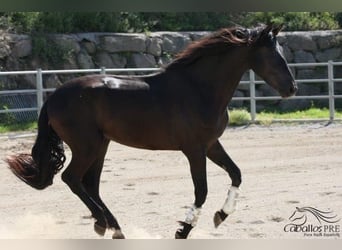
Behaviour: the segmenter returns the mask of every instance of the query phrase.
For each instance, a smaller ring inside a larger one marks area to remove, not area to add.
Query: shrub
[[[73,51],[72,49],[67,47],[63,47],[57,44],[54,40],[47,36],[41,34],[37,34],[32,37],[32,55],[38,58],[44,62],[50,63],[50,64],[58,66],[62,65],[70,56]]]
[[[249,15],[246,21],[247,26],[255,24],[256,22],[267,23],[274,23],[278,24],[283,23],[285,24],[285,30],[290,31],[320,30],[336,29],[340,27],[336,19],[336,15],[334,13],[326,12],[256,12]]]
[[[31,29],[38,32],[57,33],[96,32],[122,32],[127,30],[127,27],[125,27],[125,22],[121,18],[121,14],[116,12],[113,13],[109,12],[41,12],[38,16]]]
[[[229,112],[229,125],[236,126],[246,125],[250,123],[251,119],[249,112],[243,109],[235,109],[230,111]]]
[[[258,23],[285,23],[288,31],[298,30],[336,29],[342,26],[342,13],[320,12],[240,12],[236,13],[230,12],[7,12],[0,12],[0,27],[20,32],[66,33],[85,32],[133,32],[156,31],[200,31],[205,30],[210,31],[237,24],[244,26],[254,26]]]

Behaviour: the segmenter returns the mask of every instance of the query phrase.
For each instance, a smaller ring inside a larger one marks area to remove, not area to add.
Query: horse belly
[[[143,112],[127,115],[119,115],[106,122],[103,132],[106,137],[117,142],[128,146],[146,149],[157,150],[175,150],[179,149],[179,142],[177,142],[176,138],[172,136],[172,130],[163,117],[157,114],[155,114],[152,118],[151,115]]]
[[[109,139],[124,145],[138,148],[154,150],[178,150],[180,146],[176,143],[172,142],[170,138],[160,131],[153,130],[147,129],[139,129],[138,127],[130,130],[126,129],[124,130],[118,129],[110,129],[110,131],[105,131],[105,136]]]

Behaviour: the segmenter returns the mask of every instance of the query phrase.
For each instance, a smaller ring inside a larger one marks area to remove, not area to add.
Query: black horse
[[[199,212],[206,199],[207,193],[206,156],[227,172],[233,182],[222,209],[215,213],[214,222],[216,227],[231,213],[235,210],[235,201],[241,181],[241,174],[239,169],[224,150],[218,139],[224,132],[228,122],[227,106],[244,72],[249,69],[253,70],[284,97],[288,97],[296,93],[297,88],[276,38],[282,26],[264,25],[251,29],[247,29],[239,27],[222,29],[188,46],[176,59],[157,74],[133,77],[110,75],[93,75],[81,77],[71,80],[54,92],[43,105],[38,122],[38,136],[30,154],[21,154],[6,158],[11,170],[22,180],[36,189],[43,189],[52,184],[54,175],[62,168],[65,158],[62,141],[68,144],[72,152],[71,162],[62,175],[62,179],[90,210],[96,221],[94,225],[95,231],[103,236],[107,228],[114,230],[113,238],[125,238],[117,221],[99,196],[99,181],[108,145],[111,140],[130,146],[153,150],[178,150],[183,152],[189,161],[191,174],[194,186],[195,200],[180,229],[176,233],[176,238],[186,238],[198,219]]]

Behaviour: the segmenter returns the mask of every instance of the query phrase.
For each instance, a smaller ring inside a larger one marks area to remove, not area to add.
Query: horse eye
[[[238,38],[242,39],[245,35],[243,31],[239,30],[237,30],[235,34],[237,38]]]

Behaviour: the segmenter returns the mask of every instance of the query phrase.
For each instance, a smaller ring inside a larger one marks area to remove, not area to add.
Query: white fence
[[[30,71],[16,71],[0,72],[0,76],[9,75],[36,75],[36,89],[14,90],[10,90],[0,91],[0,95],[17,94],[35,94],[37,99],[37,107],[29,108],[4,109],[0,106],[0,114],[5,113],[26,112],[31,111],[35,111],[39,112],[43,104],[43,99],[44,93],[54,91],[54,88],[43,88],[43,74],[74,74],[79,73],[83,74],[96,73],[104,74],[107,73],[130,72],[150,72],[159,71],[159,68],[151,68],[109,69],[103,67],[99,69],[60,70],[43,70],[39,69]],[[326,78],[316,79],[297,79],[296,83],[326,83],[328,86],[328,95],[293,96],[289,99],[329,99],[329,117],[323,120],[333,121],[338,119],[335,118],[335,99],[342,98],[342,95],[336,95],[334,89],[335,83],[339,83],[342,82],[342,78],[334,78],[334,66],[342,66],[342,62],[336,62],[331,61],[324,63],[311,63],[289,64],[290,67],[327,67],[328,74]],[[257,120],[257,116],[256,107],[257,101],[274,100],[280,100],[281,96],[256,96],[256,84],[264,84],[264,81],[257,81],[254,71],[250,70],[249,73],[249,81],[241,81],[240,84],[249,84],[250,97],[234,97],[232,101],[249,101],[250,105],[251,121],[254,122]]]

